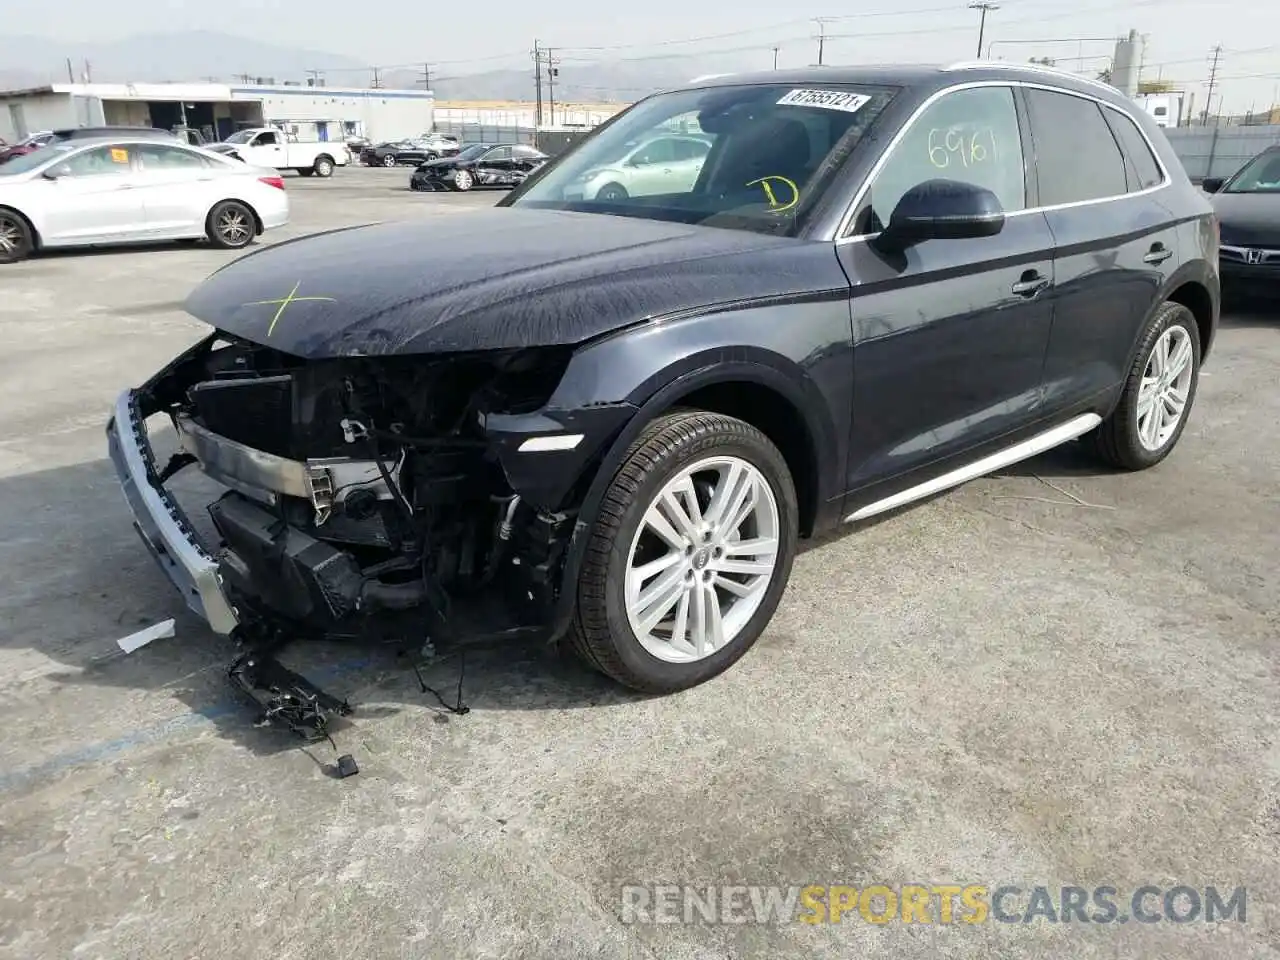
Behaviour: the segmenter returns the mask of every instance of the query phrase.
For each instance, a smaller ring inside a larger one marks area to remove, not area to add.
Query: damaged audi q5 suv
[[[751,647],[775,613],[800,540],[893,509],[1077,438],[1109,464],[1134,471],[1163,461],[1181,436],[1218,320],[1217,234],[1212,212],[1148,117],[1111,88],[1046,69],[967,64],[948,68],[827,69],[715,78],[641,101],[537,172],[493,209],[450,217],[447,230],[419,223],[369,225],[292,240],[251,253],[208,277],[186,304],[211,333],[117,403],[108,431],[111,453],[143,539],[191,607],[216,630],[251,646],[308,636],[419,643],[497,636],[563,639],[591,665],[634,689],[669,693],[720,674]],[[662,162],[631,173],[644,190],[584,196],[584,179],[674,131],[710,144],[697,177],[666,181]],[[208,509],[215,534],[201,535],[168,486],[173,473],[194,464],[221,487]],[[164,416],[176,431],[178,452],[162,463],[147,425]]]

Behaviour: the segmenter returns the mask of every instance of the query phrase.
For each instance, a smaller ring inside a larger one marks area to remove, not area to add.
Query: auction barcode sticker
[[[817,107],[848,112],[856,112],[868,102],[870,97],[865,95],[842,91],[811,89],[796,89],[789,92],[777,101],[777,105],[791,105]]]

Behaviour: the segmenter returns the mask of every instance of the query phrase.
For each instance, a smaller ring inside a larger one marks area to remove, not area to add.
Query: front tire
[[[620,202],[628,199],[629,195],[627,190],[620,184],[611,182],[602,187],[598,192],[595,199],[602,202]]]
[[[240,249],[248,245],[256,235],[256,221],[251,209],[237,201],[225,201],[215,206],[210,213],[206,225],[206,233],[212,245],[224,249]]]
[[[1201,346],[1196,318],[1186,306],[1166,301],[1151,319],[1143,335],[1117,407],[1101,425],[1082,439],[1091,452],[1113,467],[1133,471],[1149,468],[1165,459],[1176,445],[1184,429],[1197,392],[1201,358]]]
[[[381,161],[383,166],[388,168],[397,166],[397,160],[395,155],[386,155]]]
[[[0,210],[0,263],[14,263],[27,258],[34,250],[34,240],[31,228],[23,216],[11,210]]]
[[[570,643],[588,664],[626,686],[649,693],[669,693],[693,687],[723,673],[751,648],[772,618],[789,578],[797,543],[798,509],[793,481],[783,455],[758,429],[740,420],[710,412],[682,411],[657,418],[633,443],[605,495],[594,523],[580,575]]]
[[[454,189],[463,192],[469,191],[474,184],[474,179],[471,173],[464,169],[456,170],[453,183]]]

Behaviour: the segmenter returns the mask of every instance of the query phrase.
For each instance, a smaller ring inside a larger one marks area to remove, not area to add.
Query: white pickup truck
[[[239,131],[220,143],[211,145],[209,149],[236,157],[249,165],[296,171],[304,176],[330,177],[336,166],[346,166],[350,160],[349,152],[343,143],[318,141],[302,142],[290,140],[284,131],[273,128],[252,128]]]

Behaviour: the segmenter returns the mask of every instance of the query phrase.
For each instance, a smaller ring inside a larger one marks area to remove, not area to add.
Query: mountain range
[[[237,82],[250,78],[304,83],[313,73],[322,76],[327,86],[373,86],[374,69],[351,56],[290,47],[208,30],[132,36],[114,42],[59,42],[44,37],[0,35],[0,90],[68,81],[123,82],[200,81]],[[656,59],[560,63],[553,90],[556,102],[629,102],[656,90],[679,84],[701,74],[765,68],[766,52],[757,56],[700,54]],[[431,87],[439,100],[533,100],[536,93],[532,57],[527,68],[465,73],[455,69],[432,80]],[[380,85],[387,88],[421,88],[421,70],[379,69]]]

